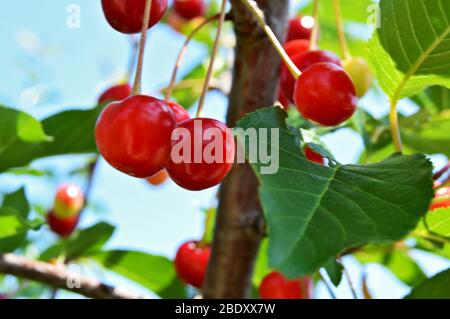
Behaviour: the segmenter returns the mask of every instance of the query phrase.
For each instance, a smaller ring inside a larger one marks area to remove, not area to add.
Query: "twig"
[[[348,282],[352,295],[354,299],[359,299],[358,297],[349,273],[348,272],[342,261],[343,260],[339,258],[340,263],[341,262],[343,269],[344,276],[345,276]]]
[[[53,287],[62,289],[76,293],[90,298],[101,299],[138,299],[143,298],[138,295],[118,288],[113,287],[94,279],[84,277],[77,273],[69,271],[64,267],[60,266],[56,266],[46,263],[29,259],[24,257],[11,254],[0,254],[0,273],[7,274],[39,282]]]
[[[450,162],[440,170],[433,175],[433,180],[437,181],[438,180],[445,174],[450,170]]]
[[[220,14],[211,17],[205,20],[192,31],[187,37],[177,57],[174,69],[171,78],[169,86],[168,86],[165,98],[166,101],[170,100],[176,81],[179,68],[184,57],[187,51],[188,46],[196,34],[207,24],[220,18]]]
[[[211,58],[204,84],[201,96],[199,101],[197,113],[196,117],[200,117],[205,103],[206,97],[211,79],[213,73],[215,60],[218,53],[219,45],[226,14],[226,8],[227,0],[222,0],[222,5],[221,5],[219,21],[217,32],[212,51]]]
[[[242,0],[243,4],[248,8],[257,21],[259,25],[263,30],[269,39],[269,40],[291,73],[294,77],[296,79],[301,75],[301,71],[297,67],[290,58],[277,38],[273,31],[267,24],[265,21],[264,12],[260,9],[255,1],[251,0]]]
[[[310,40],[310,48],[309,46],[310,51],[312,51],[317,50],[318,44],[318,39],[319,19],[319,0],[314,0],[313,14],[314,24]]]
[[[327,280],[324,277],[320,271],[319,270],[318,274],[321,280],[324,284],[332,299],[337,299],[337,297],[332,288],[329,284]]]
[[[141,37],[139,45],[138,61],[135,79],[132,91],[133,96],[141,93],[142,71],[147,35],[150,18],[152,4],[152,0],[146,0],[146,2],[142,27]]]

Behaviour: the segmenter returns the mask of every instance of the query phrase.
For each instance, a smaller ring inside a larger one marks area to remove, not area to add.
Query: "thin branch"
[[[325,278],[320,271],[318,273],[319,277],[324,284],[332,299],[337,299],[337,297],[332,288],[328,282]]]
[[[139,45],[138,61],[135,79],[132,91],[133,95],[136,95],[141,93],[142,72],[146,41],[147,39],[148,28],[150,21],[150,17],[152,4],[152,0],[146,0],[143,23],[142,26],[141,37]]]
[[[220,19],[220,13],[205,20],[192,31],[187,37],[177,57],[174,69],[171,78],[169,86],[168,86],[165,98],[166,101],[170,100],[176,82],[178,70],[179,70],[181,63],[187,51],[188,46],[197,33],[206,25],[213,21]]]
[[[445,174],[450,170],[450,162],[440,170],[433,175],[433,180],[437,181],[438,180]]]
[[[272,45],[279,55],[295,79],[297,79],[301,74],[301,72],[288,55],[281,44],[271,28],[266,22],[264,12],[259,8],[257,3],[253,0],[242,0],[243,3],[252,14],[256,20],[258,24],[263,30],[267,36]]]
[[[356,292],[353,282],[351,279],[350,275],[343,263],[342,261],[343,260],[339,258],[340,263],[341,262],[343,269],[343,273],[347,280],[353,297],[355,299],[359,299]]]
[[[312,51],[317,50],[318,44],[319,23],[319,0],[314,0],[313,10],[313,14],[314,24],[310,40],[310,48],[309,46],[310,51]]]
[[[222,0],[222,5],[221,5],[219,21],[217,32],[212,51],[211,58],[201,96],[199,101],[197,113],[197,117],[200,117],[205,103],[206,97],[209,87],[210,82],[213,74],[215,60],[217,56],[219,47],[220,39],[222,32],[223,26],[225,21],[227,0]]]
[[[73,292],[90,298],[99,299],[138,299],[143,298],[136,294],[117,288],[110,286],[95,279],[84,277],[77,273],[72,272],[61,266],[59,267],[46,263],[29,259],[25,257],[19,256],[12,254],[0,254],[0,273],[7,274],[22,278],[39,282],[43,284]]]

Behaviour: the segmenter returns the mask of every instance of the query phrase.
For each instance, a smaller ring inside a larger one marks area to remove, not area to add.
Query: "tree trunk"
[[[244,298],[249,297],[254,264],[261,240],[265,232],[264,218],[258,197],[258,183],[256,177],[248,164],[236,164],[221,186],[219,197],[219,204],[211,259],[208,270],[204,290],[204,297],[217,299]],[[227,117],[227,123],[230,127],[234,127],[237,121],[247,114],[263,107],[272,106],[276,100],[276,95],[278,84],[280,59],[263,32],[244,5],[240,0],[231,0],[234,26],[237,39],[236,55],[232,88],[229,98],[229,105]],[[289,0],[257,0],[258,5],[266,13],[266,20],[279,38],[283,38],[287,21]]]

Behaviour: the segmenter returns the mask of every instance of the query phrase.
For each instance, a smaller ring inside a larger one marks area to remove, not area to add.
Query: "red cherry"
[[[289,100],[288,100],[284,94],[283,90],[280,87],[278,98],[278,100],[285,110],[288,110],[291,104]]]
[[[57,217],[53,211],[50,211],[47,215],[47,221],[51,230],[55,233],[62,237],[67,237],[72,234],[72,233],[75,229],[78,223],[79,219],[79,215],[69,216],[71,217],[61,218]]]
[[[102,104],[107,102],[111,102],[120,101],[125,99],[131,95],[132,89],[130,85],[128,84],[121,84],[112,87],[103,92],[100,96],[98,100],[98,104]]]
[[[430,207],[430,211],[432,211],[438,209],[449,208],[450,206],[450,186],[439,189],[436,193],[432,203]]]
[[[304,71],[297,81],[295,87],[294,98],[298,111],[307,119],[322,126],[336,126],[346,121],[352,116],[356,109],[357,100],[355,88],[352,81],[343,68],[331,63],[319,63],[313,65]]]
[[[205,14],[206,9],[206,5],[204,0],[174,0],[173,7],[174,5],[174,10],[177,14],[185,19],[190,20],[197,17],[202,16]]]
[[[300,16],[295,18],[290,19],[288,33],[287,38],[287,42],[298,39],[305,39],[310,40],[312,32],[315,22],[313,17],[309,16],[303,16],[305,17]]]
[[[306,146],[304,150],[306,158],[311,161],[321,165],[325,165],[325,158],[321,155],[311,149],[310,147]]]
[[[292,57],[292,60],[294,63],[302,72],[312,65],[317,63],[326,62],[332,63],[341,66],[341,63],[339,57],[333,53],[328,51],[316,50],[318,51],[310,51],[298,54]],[[294,90],[295,84],[295,79],[291,73],[285,65],[283,65],[281,70],[281,74],[280,79],[282,88],[286,97],[292,101],[293,97]]]
[[[59,187],[56,193],[54,204],[54,213],[56,217],[63,218],[70,217],[78,214],[84,205],[84,195],[82,190],[76,185],[71,184],[67,184]]]
[[[186,109],[184,108],[180,105],[172,101],[165,101],[165,102],[170,108],[172,110],[174,119],[176,123],[180,123],[182,122],[190,119],[190,116]]]
[[[168,178],[168,174],[166,170],[164,169],[147,179],[148,183],[149,183],[154,186],[158,186],[163,184]]]
[[[178,139],[173,141],[171,158],[166,168],[171,178],[180,186],[188,190],[196,191],[206,189],[214,186],[220,183],[226,176],[232,167],[235,153],[235,144],[233,135],[230,129],[224,124],[213,119],[201,118],[197,118],[182,122],[177,127],[175,131],[179,133]]]
[[[309,277],[293,280],[288,279],[278,272],[272,272],[264,278],[260,285],[259,292],[262,299],[311,299],[312,295],[313,283],[311,278]]]
[[[176,124],[171,111],[167,104],[160,100],[149,96],[139,95],[130,97],[120,102],[113,102],[105,108],[97,120],[96,131],[96,138],[97,146],[101,154],[109,164],[120,171],[132,176],[142,178],[147,178],[154,175],[164,168],[170,157],[171,135]]]
[[[102,0],[102,6],[104,14],[109,24],[117,31],[127,34],[131,34],[141,32],[143,22],[146,0]],[[153,0],[151,10],[149,25],[151,27],[158,23],[163,16],[167,8],[167,0]]]
[[[310,41],[309,40],[301,39],[296,39],[298,40],[294,40],[287,42],[284,46],[284,48],[287,54],[291,57],[292,57],[298,54],[304,53],[308,51],[310,46]]]
[[[198,242],[191,241],[184,244],[178,249],[175,260],[175,267],[179,278],[184,282],[197,288],[201,288],[203,285],[210,256],[211,250],[209,246],[201,247],[199,246]]]

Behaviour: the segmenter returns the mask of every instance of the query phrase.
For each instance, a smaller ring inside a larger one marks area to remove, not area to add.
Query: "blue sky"
[[[16,0],[4,3],[0,15],[0,72],[0,102],[12,107],[19,108],[39,118],[70,108],[88,108],[94,106],[99,92],[121,78],[127,70],[130,51],[128,38],[111,29],[103,17],[100,1],[84,0],[42,0],[38,1]],[[82,223],[84,227],[104,218],[119,227],[109,246],[142,250],[171,257],[182,242],[189,239],[197,239],[202,235],[203,215],[200,210],[214,205],[216,189],[199,192],[184,191],[170,182],[159,188],[155,188],[142,181],[128,177],[116,171],[102,161],[97,172],[91,201],[97,210],[88,210]],[[143,92],[149,94],[154,94],[168,82],[172,68],[183,38],[166,26],[158,26],[150,31],[144,69]],[[47,179],[23,178],[8,176],[0,177],[0,192],[12,191],[23,185],[27,186],[27,194],[33,203],[51,207],[53,191],[60,182],[72,181],[83,185],[85,180],[69,176],[70,169],[81,166],[86,156],[69,156],[36,161],[33,166],[44,168],[52,168],[59,172],[56,178]],[[324,139],[338,160],[345,163],[355,162],[362,147],[361,138],[348,131],[342,131]],[[384,279],[386,287],[379,287],[387,297],[400,297],[408,291],[398,281],[379,267],[372,267],[373,272],[368,282],[375,287]],[[208,96],[205,115],[223,120],[226,108],[226,100],[216,92]],[[68,4],[78,4],[81,9],[81,29],[67,29],[66,24]],[[199,45],[193,44],[189,51],[182,72],[186,72],[196,62],[204,57],[206,50]],[[443,269],[449,264],[439,260],[419,257],[430,274]],[[365,103],[376,113],[380,114],[386,111],[387,105],[380,105],[369,98]],[[360,269],[352,260],[348,260],[349,267],[355,274],[355,282],[360,278]],[[340,290],[341,296],[349,297],[348,288],[344,283]],[[42,241],[53,240],[49,233],[44,233]],[[326,296],[322,286],[318,295]]]

